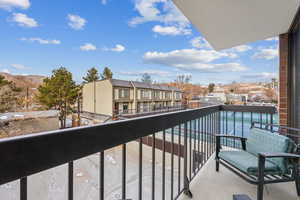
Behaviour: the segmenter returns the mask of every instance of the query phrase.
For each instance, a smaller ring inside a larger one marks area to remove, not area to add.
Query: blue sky
[[[52,70],[60,66],[66,67],[73,73],[75,80],[79,82],[89,68],[95,67],[101,72],[106,65],[112,69],[115,78],[134,80],[139,79],[143,73],[149,73],[154,80],[161,82],[174,80],[178,74],[191,74],[193,83],[206,84],[210,82],[221,83],[226,83],[234,81],[266,81],[278,75],[278,38],[273,38],[217,52],[213,50],[207,42],[201,35],[176,8],[170,0],[52,0],[0,0],[0,34],[2,39],[0,47],[0,71],[16,74],[27,74],[50,75]]]

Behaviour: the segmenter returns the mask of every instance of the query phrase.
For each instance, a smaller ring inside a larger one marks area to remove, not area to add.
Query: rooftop
[[[147,89],[165,90],[166,91],[176,91],[180,92],[181,90],[175,87],[168,86],[166,85],[154,84],[137,81],[131,81],[115,79],[110,79],[110,83],[111,82],[113,86],[125,87],[134,88],[132,87]]]

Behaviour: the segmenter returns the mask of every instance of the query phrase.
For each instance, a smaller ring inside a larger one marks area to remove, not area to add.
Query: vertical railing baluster
[[[208,117],[208,129],[209,143],[208,158],[209,159],[211,152],[211,127],[212,129],[211,122],[211,114],[209,114]]]
[[[244,112],[241,112],[242,118],[242,137],[244,137]]]
[[[137,199],[142,200],[142,158],[143,154],[142,156],[143,144],[143,138],[140,138],[139,141],[139,183],[138,194],[139,198]]]
[[[72,161],[68,163],[68,200],[73,200],[73,161]]]
[[[163,149],[162,154],[162,200],[166,199],[165,198],[165,140],[166,134],[164,129],[163,132],[163,138],[162,151]]]
[[[213,113],[213,123],[212,121],[213,125],[213,130],[212,139],[213,143],[212,148],[213,153],[215,150],[215,136],[217,129],[216,123],[217,119],[216,121],[216,115],[217,117],[216,113]]]
[[[99,166],[100,166],[99,169],[99,198],[100,200],[104,200],[104,151],[100,152],[100,157],[99,161],[100,159],[99,163],[100,161]]]
[[[126,144],[123,144],[122,147],[122,199],[126,199]]]
[[[152,136],[152,200],[156,199],[155,198],[155,148],[156,143],[155,132]]]
[[[189,180],[191,180],[192,166],[192,121],[189,121]]]
[[[213,130],[211,135],[212,139],[212,145],[211,149],[212,147],[212,152],[214,152],[215,144],[214,146],[215,141],[215,137],[214,137],[216,129],[216,115],[214,112],[212,115],[212,130]]]
[[[218,113],[218,130],[217,134],[219,134],[220,136],[222,127],[221,125],[221,121],[222,123],[221,119],[222,115],[221,117],[222,113],[220,110]],[[216,141],[216,136],[215,139]],[[215,150],[216,152],[216,149]]]
[[[195,166],[196,162],[196,156],[195,158],[196,154],[196,137],[197,139],[196,135],[197,136],[196,132],[196,128],[197,122],[195,118],[194,123],[193,138],[194,139],[193,154],[192,153],[193,157],[193,172],[195,177],[196,170],[195,172],[196,168]]]
[[[233,134],[235,137],[236,133],[236,112],[234,112],[233,115],[234,119],[233,126]],[[233,139],[234,143],[234,148],[236,148],[236,142],[235,138]]]
[[[200,159],[199,161],[200,157],[200,118],[198,118],[198,133],[197,131],[198,137],[198,145],[197,149],[198,147],[197,154],[198,157],[196,158],[198,159],[198,163],[196,164],[198,164],[197,169],[199,172],[200,166],[201,163],[199,163]]]
[[[210,124],[209,115],[207,115],[207,121],[206,126],[207,132],[206,130],[207,136],[207,140],[208,138],[207,143],[207,161],[209,157],[210,142],[209,127],[210,129],[209,122]]]
[[[27,200],[27,177],[24,177],[20,179],[20,200]]]
[[[179,136],[178,141],[178,194],[180,193],[181,187],[181,124],[179,124],[179,131],[178,136],[179,134],[178,138]]]
[[[210,116],[210,151],[209,158],[211,156],[212,152],[212,144],[213,140],[212,136],[213,132],[213,114],[208,115]]]
[[[184,124],[184,191],[187,195],[189,191],[189,181],[187,171],[188,169],[188,159],[187,161],[188,153],[188,137],[187,139],[188,132],[187,128],[188,124],[186,121]]]
[[[203,166],[205,157],[204,148],[204,132],[202,131],[204,131],[203,127],[203,123],[204,119],[205,118],[201,117],[201,153],[202,153],[201,157],[202,155],[201,160],[201,168]]]
[[[220,133],[225,134],[225,115],[224,117],[225,113],[224,111],[221,111],[221,116],[222,122],[221,120],[222,126],[222,132]],[[226,139],[224,137],[222,140],[222,144],[224,144]]]
[[[271,127],[271,132],[273,132],[273,114],[270,114],[270,122],[271,126],[270,129]]]
[[[210,140],[212,140],[212,144],[211,148],[212,150],[211,151],[211,155],[214,149],[214,139],[215,127],[215,123],[214,125],[215,121],[215,113],[212,113],[212,123],[211,121],[212,125],[212,131],[211,135],[212,139]]]
[[[260,113],[260,128],[262,128],[262,122],[263,124],[262,119],[262,113]]]
[[[225,129],[226,127],[225,131],[226,129],[226,135],[228,135],[228,111],[226,111],[226,116],[225,114],[226,120],[226,124]],[[226,148],[228,145],[228,138],[226,138]]]
[[[206,156],[205,161],[207,161],[208,157],[208,152],[209,146],[208,141],[209,143],[208,130],[208,117],[206,114],[205,119],[205,133],[206,137],[205,135],[206,139]]]
[[[252,126],[253,120],[253,112],[251,112],[250,115],[251,126]]]
[[[172,127],[171,132],[171,199],[173,199],[174,187],[174,127]]]

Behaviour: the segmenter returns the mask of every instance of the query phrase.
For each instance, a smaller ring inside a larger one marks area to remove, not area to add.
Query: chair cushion
[[[251,175],[257,175],[258,173],[258,158],[257,156],[245,151],[222,151],[218,154],[220,158],[226,161],[240,170]],[[266,160],[265,165],[265,174],[273,174],[273,175],[277,174],[281,174],[281,169],[274,163]]]
[[[250,134],[247,140],[246,144],[247,152],[249,152],[255,155],[259,155],[257,154],[263,152],[276,153],[290,153],[291,149],[292,142],[288,137],[274,133],[270,132],[270,131],[257,128],[253,128],[250,130]],[[273,162],[284,172],[288,171],[287,170],[287,160],[282,158],[270,158],[266,160]]]

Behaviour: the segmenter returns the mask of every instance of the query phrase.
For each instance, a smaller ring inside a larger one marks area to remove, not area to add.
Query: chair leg
[[[264,157],[261,155],[259,155],[258,164],[258,178],[257,195],[257,200],[263,200],[264,181],[264,177],[265,161],[265,157]]]
[[[219,159],[217,157],[216,162],[216,171],[219,172]]]
[[[297,163],[294,163],[294,168],[293,173],[294,171],[295,184],[297,192],[297,195],[300,196],[300,180],[299,171],[299,167]]]
[[[300,197],[300,182],[299,178],[296,178],[295,183],[298,197],[299,195]]]
[[[264,187],[263,183],[259,183],[257,187],[257,200],[263,200],[263,193]]]

